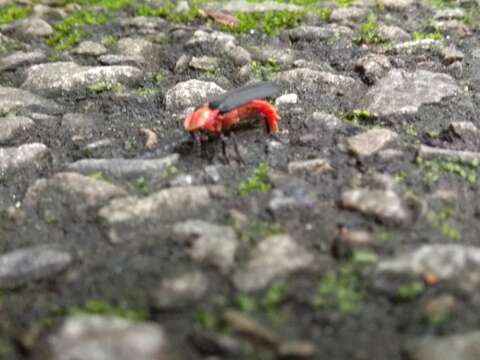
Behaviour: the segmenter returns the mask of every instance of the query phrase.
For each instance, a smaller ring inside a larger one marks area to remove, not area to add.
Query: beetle
[[[267,134],[273,134],[279,131],[278,122],[280,118],[275,107],[263,99],[276,95],[279,90],[276,84],[272,82],[260,82],[232,90],[211,99],[206,103],[196,108],[186,116],[184,123],[184,127],[192,136],[198,147],[208,134],[219,135],[222,140],[224,155],[226,138],[225,134],[230,134],[230,129],[242,120],[255,117],[259,117],[264,121]],[[232,138],[237,156],[241,159],[234,136]]]

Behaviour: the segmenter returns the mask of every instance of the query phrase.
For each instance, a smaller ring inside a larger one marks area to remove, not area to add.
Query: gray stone
[[[170,278],[164,279],[161,283],[158,289],[153,291],[152,296],[154,306],[159,309],[165,309],[183,307],[194,304],[202,299],[205,295],[209,287],[209,280],[207,276],[200,272],[189,272]]]
[[[33,6],[32,13],[32,17],[36,18],[40,18],[48,22],[50,21],[54,22],[62,20],[63,18],[67,16],[67,14],[64,10],[59,8],[55,8],[42,4],[37,4]]]
[[[106,228],[107,234],[111,242],[116,243],[128,240],[133,241],[138,238],[138,231],[144,230],[148,232],[147,235],[154,234],[161,234],[165,232],[165,222],[182,219],[192,215],[201,208],[210,205],[212,200],[211,193],[214,193],[216,189],[202,186],[186,186],[184,187],[177,187],[161,190],[146,197],[140,198],[132,196],[125,198],[113,200],[110,204],[100,209],[98,214]]]
[[[390,190],[374,190],[363,188],[349,190],[342,192],[340,203],[342,207],[358,211],[366,215],[374,216],[376,218],[384,222],[402,223],[408,220],[409,216],[408,212],[399,196],[394,192]]]
[[[72,256],[67,252],[58,248],[48,245],[38,245],[24,248],[5,253],[0,256],[0,289],[7,289],[15,288],[26,284],[32,281],[50,278],[55,275],[65,270],[72,263]]]
[[[108,182],[79,174],[71,172],[62,172],[54,175],[50,178],[37,180],[28,190],[25,196],[23,203],[27,207],[35,209],[43,219],[50,222],[72,217],[76,219],[85,219],[89,217],[95,217],[95,210],[104,205],[114,198],[128,196],[127,192],[119,187]]]
[[[460,20],[452,19],[454,20],[437,21],[433,22],[432,26],[436,31],[443,32],[454,32],[461,36],[466,36],[471,34],[472,33],[468,26],[462,21]]]
[[[440,73],[435,73],[423,70],[418,70],[412,73],[397,69],[391,71],[368,91],[364,98],[360,107],[366,109],[372,113],[384,116],[399,114],[409,114],[416,113],[421,105],[426,104],[437,103],[446,97],[454,95],[460,91],[454,79],[448,75]]]
[[[411,340],[405,348],[410,360],[476,360],[480,358],[480,330],[466,333],[440,337],[427,337],[415,340]]]
[[[274,235],[262,240],[252,251],[251,259],[247,261],[244,267],[236,270],[233,277],[233,281],[236,288],[242,291],[253,291],[261,289],[265,287],[276,278],[285,276],[296,271],[309,268],[315,260],[314,256],[311,252],[304,248],[288,235]]]
[[[173,154],[171,155],[157,159],[83,159],[67,165],[65,169],[72,171],[76,171],[84,174],[88,174],[100,172],[105,174],[108,177],[112,177],[122,179],[134,179],[142,176],[150,178],[161,177],[163,172],[169,167],[177,163],[179,158],[179,154]]]
[[[350,28],[344,26],[340,26],[335,24],[330,24],[319,27],[317,26],[303,26],[297,27],[287,31],[289,38],[293,41],[316,41],[327,40],[333,37],[343,36],[352,37],[354,33]]]
[[[408,41],[411,39],[411,36],[405,31],[401,28],[396,26],[389,26],[385,25],[381,24],[383,25],[379,25],[378,30],[379,35],[384,39],[388,40],[394,43],[400,43]]]
[[[278,73],[273,76],[274,80],[287,82],[292,86],[299,86],[306,91],[317,92],[321,89],[325,88],[329,93],[346,93],[352,90],[356,83],[355,79],[350,77],[331,73],[317,71],[306,68],[299,68],[297,69],[289,70]]]
[[[382,0],[383,6],[387,9],[391,10],[402,11],[412,7],[411,6],[417,1],[415,0]]]
[[[34,123],[30,118],[18,116],[9,116],[4,118],[0,118],[0,143],[8,142],[21,132],[29,131],[33,127]]]
[[[11,112],[15,112],[24,109],[39,109],[44,110],[50,113],[58,113],[62,110],[61,106],[56,103],[55,102],[36,95],[28,91],[7,87],[0,87],[0,113],[5,114]]]
[[[275,105],[278,107],[287,107],[298,103],[298,95],[294,93],[289,93],[291,94],[285,94],[278,97],[275,101]]]
[[[33,17],[15,21],[9,24],[0,26],[0,29],[7,32],[14,32],[20,36],[31,37],[45,37],[53,35],[53,28],[45,21],[39,18]]]
[[[244,48],[239,46],[235,46],[234,48],[228,49],[226,54],[230,59],[236,66],[242,66],[250,63],[252,60],[251,54]]]
[[[275,1],[252,2],[244,0],[234,0],[236,1],[222,2],[215,4],[215,9],[230,12],[232,13],[237,12],[256,12],[279,11],[286,11],[295,12],[303,10],[301,7],[291,4],[280,3]]]
[[[359,59],[355,64],[355,70],[360,73],[369,84],[373,84],[379,81],[391,68],[391,63],[388,57],[384,55],[378,54],[369,54]]]
[[[173,229],[176,239],[188,245],[188,253],[192,259],[212,265],[216,266],[223,271],[230,269],[234,263],[236,250],[238,246],[238,240],[235,232],[232,227],[218,225],[199,220],[189,220],[184,222],[176,223]]]
[[[107,48],[103,45],[99,43],[92,41],[82,41],[79,45],[72,50],[73,54],[84,55],[99,56],[107,53]]]
[[[117,43],[116,48],[119,54],[130,57],[139,57],[150,60],[157,56],[158,52],[157,46],[149,41],[142,38],[123,38]]]
[[[420,145],[418,152],[418,156],[423,159],[429,160],[433,159],[448,160],[454,160],[466,162],[480,162],[480,152],[462,151],[446,149],[432,147],[424,145]]]
[[[155,323],[143,322],[133,322],[125,319],[113,317],[109,318],[95,315],[80,315],[72,317],[68,317],[60,328],[58,332],[48,338],[48,343],[50,355],[49,360],[129,360],[133,359],[140,360],[166,360],[171,359],[168,347],[168,342],[164,329]]]
[[[25,144],[18,147],[8,147],[0,148],[0,179],[12,173],[22,170],[30,169],[39,171],[44,169],[50,164],[50,151],[44,144],[36,143],[31,143],[29,144]]]
[[[0,72],[3,71],[15,69],[23,66],[36,64],[44,62],[48,59],[45,53],[40,50],[36,50],[31,52],[27,52],[19,51],[11,54],[0,59]]]
[[[219,63],[220,65],[219,59],[215,57],[205,56],[197,57],[193,56],[189,64],[189,66],[195,69],[205,71],[212,71],[212,72],[219,68]]]
[[[333,10],[330,17],[330,21],[337,22],[341,22],[356,21],[360,20],[364,18],[368,15],[368,11],[366,8],[362,8],[353,6],[345,7],[338,8]]]
[[[313,159],[297,161],[293,161],[288,163],[288,172],[291,174],[297,174],[308,173],[317,174],[325,172],[329,172],[334,170],[327,159],[316,158],[318,159]]]
[[[136,16],[138,17],[128,17],[124,19],[120,20],[120,24],[125,27],[129,28],[130,27],[144,34],[156,34],[160,30],[164,30],[169,26],[167,21],[159,17]]]
[[[351,137],[347,139],[348,150],[356,156],[361,158],[370,156],[376,153],[381,150],[384,146],[396,139],[398,136],[396,133],[388,129],[379,128],[375,128]]]
[[[436,20],[449,20],[453,19],[462,20],[465,16],[465,12],[463,9],[459,8],[445,8],[439,10],[435,13],[434,18]]]
[[[335,115],[323,112],[314,112],[312,115],[312,122],[316,123],[327,128],[328,129],[334,129],[339,127],[342,125],[342,121],[335,116]]]
[[[450,46],[442,48],[443,49],[439,52],[444,62],[448,65],[458,61],[462,61],[465,55],[454,46],[450,44]]]
[[[106,65],[112,65],[110,66],[118,65],[133,66],[137,66],[144,65],[145,61],[144,57],[138,56],[131,56],[112,54],[106,54],[108,55],[103,55],[98,57],[98,61],[103,64]]]
[[[67,113],[62,116],[61,125],[62,129],[75,133],[76,135],[87,136],[91,135],[95,127],[95,124],[98,122],[93,116],[85,114],[79,113]]]
[[[180,110],[192,106],[197,106],[205,102],[209,98],[213,96],[219,95],[225,91],[216,84],[212,82],[207,82],[193,79],[187,81],[181,82],[177,84],[172,88],[168,90],[165,96],[165,102],[168,110]]]
[[[185,44],[186,49],[195,49],[199,50],[204,54],[209,54],[217,56],[221,53],[224,54],[228,52],[236,47],[235,42],[235,38],[233,35],[221,32],[214,31],[212,32],[208,32],[201,30],[197,30],[189,40]]]
[[[441,245],[424,245],[407,253],[401,254],[393,258],[384,260],[378,263],[377,268],[378,272],[412,275],[420,275],[426,272],[433,272],[441,279],[449,279],[461,277],[465,272],[477,270],[480,263],[480,247],[466,246],[454,244]]]
[[[390,49],[388,51],[389,54],[419,55],[422,55],[428,53],[432,53],[436,54],[441,50],[443,46],[441,41],[437,40],[429,39],[419,39],[417,40],[409,41],[401,43],[395,45]]]
[[[59,62],[31,66],[26,72],[27,77],[21,88],[36,92],[45,93],[51,95],[60,95],[66,93],[71,93],[77,91],[83,91],[100,83],[105,83],[111,85],[132,85],[140,82],[143,78],[143,74],[141,70],[135,67],[127,66],[97,66],[91,67],[78,65],[72,62]]]
[[[455,121],[450,124],[449,129],[450,130],[456,135],[461,137],[465,139],[473,139],[477,137],[478,137],[479,130],[475,125],[474,123],[466,121]]]

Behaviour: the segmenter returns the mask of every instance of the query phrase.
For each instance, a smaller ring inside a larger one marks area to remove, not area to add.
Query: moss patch
[[[378,30],[378,24],[375,15],[370,14],[366,22],[360,24],[360,31],[359,36],[354,39],[355,42],[359,44],[384,44],[388,43],[388,40],[381,36]]]
[[[266,192],[271,189],[271,185],[268,181],[267,168],[266,164],[263,162],[259,164],[255,174],[243,181],[239,185],[239,191],[241,195],[244,195],[253,192]]]
[[[414,40],[426,39],[439,40],[443,40],[443,34],[439,32],[423,33],[418,32],[414,32],[412,35]]]
[[[11,4],[4,6],[0,7],[0,24],[4,24],[20,19],[27,17],[31,12],[31,8],[29,7],[20,6],[15,4]]]
[[[441,174],[446,173],[453,174],[462,178],[470,183],[475,183],[477,180],[477,176],[479,169],[480,162],[478,161],[465,162],[457,160],[424,160],[420,158],[417,158],[417,163],[420,167],[424,175],[424,180],[428,183],[433,183],[439,180]]]
[[[101,300],[93,299],[88,301],[81,307],[76,307],[68,309],[67,312],[68,315],[91,314],[99,315],[104,316],[112,316],[124,318],[131,321],[144,321],[148,319],[148,311],[145,309],[133,309],[128,307],[124,305],[113,305]]]

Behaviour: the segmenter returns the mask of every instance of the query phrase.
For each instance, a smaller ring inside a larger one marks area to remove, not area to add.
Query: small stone
[[[460,90],[455,81],[451,76],[440,73],[435,73],[423,70],[418,70],[412,73],[407,72],[403,70],[396,69],[392,70],[367,92],[360,107],[367,110],[372,113],[384,116],[396,114],[409,114],[416,113],[422,104],[426,104],[439,103],[443,98],[457,94]]]
[[[236,288],[242,291],[253,291],[261,289],[268,285],[274,278],[285,276],[290,273],[299,270],[307,268],[312,264],[315,258],[313,254],[298,244],[288,235],[273,235],[261,241],[252,251],[251,259],[245,264],[244,268],[238,268],[235,272],[233,279]]]
[[[444,63],[448,65],[458,61],[462,61],[465,55],[454,46],[452,44],[451,46],[442,48],[440,54],[443,59]]]
[[[306,91],[317,92],[324,88],[330,93],[341,94],[350,92],[355,87],[356,81],[351,77],[313,70],[306,68],[300,68],[281,72],[274,75],[274,80],[287,82],[292,87],[296,88],[297,87]]]
[[[20,36],[31,37],[44,37],[51,36],[54,32],[52,27],[45,21],[39,18],[33,17],[15,21],[9,24],[3,26],[4,30],[8,33],[13,32]]]
[[[419,39],[417,40],[409,41],[393,45],[395,46],[386,52],[388,53],[394,54],[415,55],[422,55],[428,53],[438,53],[443,46],[442,42],[438,40],[428,39]]]
[[[382,2],[384,7],[387,9],[392,10],[399,11],[403,11],[411,7],[416,1],[417,0],[383,0]]]
[[[232,0],[234,1],[222,2],[218,4],[216,9],[232,13],[239,12],[268,12],[281,11],[298,12],[302,10],[302,8],[298,6],[291,4],[280,3],[275,1],[271,1],[253,2],[245,0]]]
[[[104,65],[119,66],[123,65],[126,66],[139,66],[144,65],[145,61],[144,57],[138,56],[132,56],[112,54],[108,54],[106,55],[102,55],[98,57],[98,61]]]
[[[33,127],[34,123],[30,118],[19,116],[9,116],[4,118],[0,118],[0,143],[4,143],[9,141],[13,139],[14,137],[22,132],[28,131]]]
[[[275,105],[278,107],[284,106],[288,106],[299,103],[298,102],[298,95],[294,93],[289,93],[291,94],[285,94],[278,97],[275,101]]]
[[[322,126],[328,129],[332,130],[342,126],[342,121],[335,116],[335,115],[323,112],[314,112],[312,115],[312,122],[313,122]]]
[[[388,40],[394,43],[400,43],[405,42],[411,40],[411,36],[405,31],[401,28],[396,26],[389,26],[382,24],[383,25],[379,25],[378,30],[379,35],[384,39]]]
[[[224,319],[227,324],[233,331],[249,337],[255,340],[263,343],[269,345],[277,345],[280,341],[280,336],[271,329],[264,326],[248,315],[235,310],[230,309],[225,311],[224,315]]]
[[[373,190],[360,188],[358,189],[344,191],[341,196],[341,207],[358,211],[366,215],[370,215],[382,221],[387,222],[402,223],[409,219],[408,213],[402,201],[396,193],[390,190]]]
[[[397,256],[391,259],[381,261],[377,267],[378,272],[411,275],[421,275],[427,272],[433,272],[441,279],[450,279],[461,276],[465,272],[477,269],[480,264],[480,248],[471,246],[449,244],[445,245],[424,245],[412,251]]]
[[[435,13],[434,18],[436,20],[449,20],[453,19],[462,20],[465,16],[465,12],[463,9],[459,8],[445,8],[439,10]]]
[[[197,57],[193,56],[189,64],[189,66],[195,69],[205,71],[214,71],[219,68],[219,59],[215,57],[204,56],[200,57]]]
[[[38,245],[8,252],[0,255],[0,289],[7,289],[15,288],[26,284],[32,281],[49,278],[65,270],[72,263],[72,257],[68,252],[59,249],[50,245]]]
[[[409,360],[475,360],[480,358],[480,331],[473,331],[475,332],[470,332],[442,337],[428,337],[412,340],[406,345],[406,350]]]
[[[236,46],[227,51],[227,55],[233,63],[237,66],[243,66],[249,64],[252,60],[251,55],[245,48],[238,46]]]
[[[127,192],[120,188],[108,182],[81,175],[76,173],[63,172],[56,174],[50,178],[37,180],[28,190],[25,196],[23,204],[28,207],[36,209],[37,213],[42,214],[45,221],[57,221],[62,218],[71,217],[77,220],[95,216],[95,210],[109,202],[112,198],[127,196]]]
[[[149,41],[142,38],[123,38],[116,44],[116,48],[119,54],[126,56],[135,57],[141,57],[147,59],[153,57],[157,55],[157,46]]]
[[[437,21],[433,22],[432,26],[436,31],[443,32],[454,32],[461,36],[468,36],[472,33],[469,27],[461,20],[452,19],[454,20]]]
[[[156,34],[160,31],[168,28],[169,24],[165,19],[158,17],[150,16],[152,17],[146,16],[138,16],[136,17],[128,17],[124,19],[120,20],[120,24],[124,27],[130,28],[134,28],[135,31],[144,34]]]
[[[38,64],[47,61],[47,57],[44,52],[39,50],[28,52],[19,51],[11,54],[0,59],[0,71],[13,70],[23,66]]]
[[[85,91],[89,88],[101,84],[108,84],[109,86],[120,85],[132,85],[140,82],[143,78],[143,74],[141,70],[135,67],[127,66],[81,66],[71,62],[58,62],[35,65],[26,70],[27,77],[25,81],[22,85],[22,88],[35,92],[45,93],[49,95],[60,95],[66,93],[71,93],[77,91]]]
[[[184,109],[190,106],[197,106],[205,102],[209,98],[220,94],[224,92],[224,90],[213,82],[207,82],[193,79],[187,81],[178,83],[172,88],[168,90],[165,96],[165,101],[167,110]]]
[[[379,81],[392,67],[389,58],[384,55],[378,54],[370,54],[358,60],[355,64],[355,70],[365,79],[368,84],[373,84]]]
[[[216,266],[224,271],[228,270],[233,265],[236,250],[238,246],[238,240],[235,232],[231,227],[218,225],[198,220],[189,220],[184,222],[176,223],[173,229],[173,231],[178,240],[185,243],[189,246],[188,252],[191,258],[197,261],[205,262]]]
[[[342,36],[349,37],[353,37],[354,33],[350,28],[343,26],[334,24],[330,24],[319,27],[320,26],[302,26],[291,29],[286,32],[289,37],[291,41],[307,41],[305,42],[327,40],[331,38]]]
[[[107,53],[107,48],[103,45],[99,43],[91,41],[82,41],[77,47],[72,50],[73,54],[84,55],[97,56],[102,55]]]
[[[40,109],[50,113],[59,113],[62,108],[58,104],[51,100],[45,99],[30,92],[14,88],[6,87],[0,87],[0,113],[5,114],[13,112],[17,112],[24,109]]]
[[[95,125],[99,120],[90,115],[79,113],[65,113],[61,121],[61,126],[63,130],[69,131],[78,135],[88,136],[92,134]]]
[[[370,156],[374,154],[380,150],[386,145],[396,139],[398,136],[396,133],[388,129],[376,128],[378,129],[372,129],[362,133],[349,138],[347,139],[348,146],[348,150],[357,157],[361,158]]]
[[[315,345],[312,343],[307,341],[291,340],[280,343],[277,351],[280,358],[297,359],[310,358],[314,356],[317,350]]]
[[[443,294],[430,299],[422,305],[420,312],[420,316],[425,319],[432,323],[436,323],[441,322],[447,319],[451,314],[457,305],[455,299],[452,295],[448,294]]]
[[[208,54],[216,56],[219,56],[219,54],[227,54],[233,50],[236,47],[235,42],[235,36],[221,32],[215,31],[211,32],[207,32],[202,30],[197,30],[189,40],[185,44],[186,49],[192,49],[196,50],[202,54]]]
[[[161,177],[164,171],[169,167],[174,165],[178,162],[179,156],[178,154],[173,154],[171,155],[157,159],[83,159],[67,165],[66,169],[70,171],[76,171],[85,174],[89,174],[101,172],[108,177],[112,177],[120,179],[135,179],[142,176],[149,178]]]
[[[165,221],[177,220],[191,216],[196,213],[199,209],[211,205],[211,192],[214,196],[215,191],[221,191],[217,188],[210,188],[202,186],[186,186],[184,187],[175,187],[161,190],[145,197],[139,198],[133,196],[119,199],[115,199],[108,205],[99,210],[98,215],[106,229],[107,235],[112,243],[118,243],[124,241],[135,241],[139,236],[139,231],[146,231],[145,236],[157,236],[165,231]]]
[[[325,172],[329,172],[334,170],[332,166],[330,165],[329,161],[325,159],[318,158],[316,159],[311,159],[307,160],[290,162],[288,165],[288,172],[291,174],[295,174],[310,173],[317,174]]]
[[[364,18],[368,15],[368,11],[366,8],[362,8],[353,6],[347,7],[342,7],[335,9],[331,12],[330,21],[335,22],[339,22],[358,21]]]
[[[202,299],[208,290],[209,284],[208,277],[200,272],[188,272],[175,277],[163,280],[159,288],[154,291],[152,295],[154,306],[159,309],[165,309],[183,307],[194,304]]]
[[[144,322],[134,322],[116,317],[106,317],[94,315],[80,315],[67,318],[57,333],[48,338],[48,344],[51,355],[50,360],[65,360],[69,359],[82,360],[151,360],[155,359],[164,360],[173,358],[168,349],[168,342],[163,328],[154,323]]]
[[[181,73],[187,70],[190,62],[191,61],[191,57],[185,54],[182,54],[175,64],[175,67],[174,72],[177,73]]]
[[[477,127],[476,127],[474,123],[466,121],[458,121],[456,122],[452,122],[449,127],[449,130],[453,132],[456,135],[460,137],[465,139],[477,137],[479,131]]]
[[[453,150],[447,149],[437,148],[424,145],[421,145],[417,153],[419,158],[429,160],[433,159],[442,160],[455,160],[465,162],[480,162],[480,152],[462,151]]]
[[[30,169],[36,171],[40,171],[46,168],[50,163],[50,151],[44,144],[36,143],[31,143],[15,147],[8,147],[0,148],[0,179],[20,170]]]

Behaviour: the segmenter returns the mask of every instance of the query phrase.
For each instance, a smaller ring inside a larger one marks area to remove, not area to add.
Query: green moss
[[[11,4],[4,6],[0,7],[0,24],[5,24],[13,21],[27,17],[31,12],[31,8],[29,7],[20,6],[16,4]]]
[[[284,299],[285,293],[288,287],[286,282],[280,281],[275,281],[268,289],[264,296],[262,304],[268,311],[277,311],[279,306]]]
[[[247,224],[238,229],[239,237],[242,241],[247,242],[256,242],[261,240],[269,236],[286,232],[280,224],[258,221]]]
[[[219,28],[224,31],[230,32],[243,33],[254,30],[258,30],[262,31],[268,35],[275,35],[281,30],[287,28],[291,28],[299,25],[304,12],[302,11],[298,12],[284,11],[268,11],[264,12],[251,12],[247,13],[237,12],[235,15],[239,21],[238,25],[236,26],[219,25]]]
[[[117,36],[111,35],[106,35],[101,39],[101,43],[108,48],[113,46],[117,44],[119,40]]]
[[[280,67],[277,62],[273,59],[268,59],[268,60],[264,62],[252,61],[251,65],[252,69],[252,73],[255,78],[263,80],[267,80],[271,79],[272,75],[275,73],[280,71]]]
[[[179,169],[174,165],[169,165],[163,170],[162,174],[164,178],[170,177],[179,173]]]
[[[93,299],[88,301],[81,307],[75,307],[67,310],[67,315],[92,314],[104,316],[111,316],[124,318],[131,321],[144,321],[148,319],[148,311],[145,309],[133,309],[123,305],[118,306],[110,304],[102,300]]]
[[[87,25],[97,25],[107,23],[108,17],[104,13],[92,11],[81,10],[74,13],[54,25],[54,33],[47,40],[48,45],[55,47],[58,50],[64,50],[76,45],[80,42],[85,35],[84,27]]]
[[[441,174],[446,173],[453,174],[462,178],[470,183],[476,183],[479,169],[479,161],[474,161],[466,162],[458,160],[424,160],[420,158],[417,158],[417,163],[420,167],[424,175],[424,180],[428,183],[433,183],[439,180]]]
[[[353,40],[359,44],[385,44],[389,41],[381,36],[378,30],[378,24],[375,15],[370,14],[366,22],[360,24],[360,32],[358,37]]]
[[[422,282],[418,281],[413,281],[402,285],[398,288],[397,295],[398,300],[403,301],[410,301],[414,299],[420,295],[424,290],[424,286]]]
[[[423,33],[418,32],[414,32],[412,35],[414,40],[426,39],[439,40],[443,40],[443,34],[439,32]]]
[[[461,239],[461,231],[454,226],[449,223],[453,217],[455,212],[453,208],[448,207],[444,207],[434,212],[430,212],[427,217],[434,227],[435,227],[445,236],[453,240],[457,241]]]
[[[234,301],[234,305],[239,309],[244,312],[253,312],[257,310],[259,306],[255,298],[249,295],[245,294],[239,294],[235,297]]]
[[[149,192],[149,187],[145,177],[141,176],[140,176],[131,183],[131,184],[135,191],[141,194],[145,194]]]
[[[172,1],[165,1],[163,5],[159,7],[154,7],[147,5],[140,5],[136,7],[135,14],[138,16],[152,16],[161,17],[173,22],[180,23],[184,23],[192,21],[199,13],[199,7],[204,1],[192,1],[188,4],[190,5],[188,10],[183,12],[175,12],[176,4]]]
[[[218,314],[216,312],[207,310],[199,310],[195,313],[194,320],[194,321],[202,327],[208,330],[214,331],[218,331],[221,328],[222,324],[222,320]]]
[[[329,272],[322,278],[314,296],[313,303],[316,307],[332,308],[344,313],[350,313],[358,309],[359,303],[363,297],[363,293],[360,288],[359,279],[351,267],[345,266],[340,268],[338,272]]]
[[[368,250],[355,250],[352,257],[352,261],[356,263],[367,264],[374,263],[378,261],[378,257],[376,253],[372,251]]]
[[[89,86],[88,85],[88,90],[95,93],[99,93],[106,92],[114,90],[118,88],[116,85],[109,82],[104,81],[100,81],[98,82],[93,84]]]
[[[12,343],[1,337],[0,338],[0,359],[6,359],[4,360],[10,359],[14,359],[15,357],[15,351]]]
[[[253,192],[266,192],[271,189],[271,184],[268,182],[267,167],[265,163],[261,162],[258,167],[254,175],[248,178],[244,181],[240,183],[239,188],[240,195],[244,195]]]
[[[338,5],[339,6],[344,7],[348,7],[352,5],[354,1],[355,0],[334,0],[334,3]]]
[[[314,12],[323,20],[327,22],[330,21],[332,10],[329,8],[327,7],[323,7],[319,9],[315,9]]]
[[[343,114],[343,118],[347,121],[355,125],[367,126],[371,126],[376,125],[378,119],[376,115],[372,113],[365,109],[355,109],[350,112],[346,114]]]

